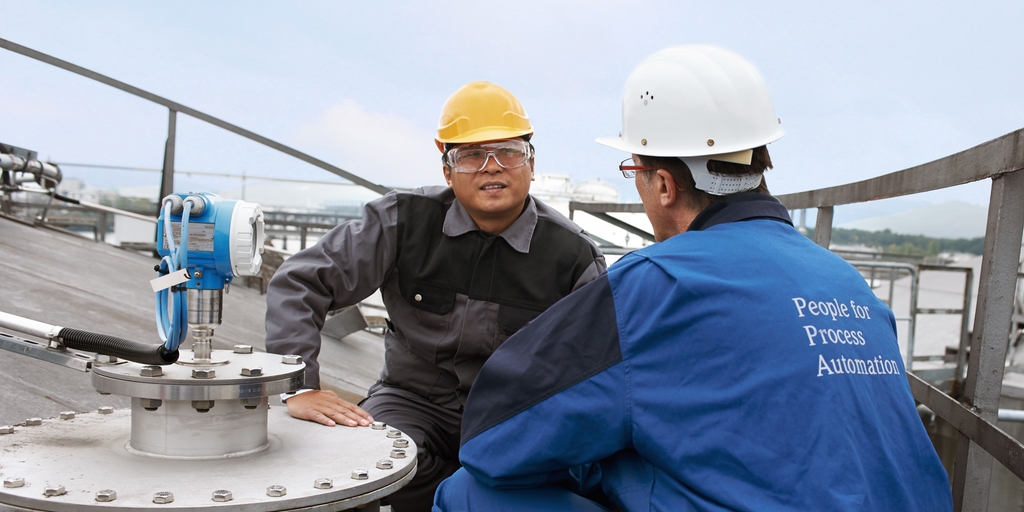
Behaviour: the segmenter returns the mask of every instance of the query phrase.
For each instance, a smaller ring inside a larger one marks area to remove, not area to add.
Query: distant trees
[[[935,256],[941,253],[965,253],[979,255],[983,254],[984,244],[984,238],[961,239],[934,238],[918,235],[908,235],[892,233],[889,229],[875,232],[851,229],[833,228],[831,239],[832,243],[843,245],[860,245],[881,249],[883,253],[917,256]],[[810,228],[807,236],[813,239],[814,229]]]

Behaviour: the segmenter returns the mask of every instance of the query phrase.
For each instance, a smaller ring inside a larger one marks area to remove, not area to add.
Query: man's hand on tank
[[[368,426],[374,421],[371,415],[356,405],[339,398],[334,392],[326,390],[314,390],[289,398],[286,403],[290,415],[296,418],[317,422],[329,426],[340,424],[350,426]]]

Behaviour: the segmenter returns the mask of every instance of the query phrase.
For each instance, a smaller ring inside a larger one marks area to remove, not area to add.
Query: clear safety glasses
[[[619,169],[625,178],[631,179],[635,177],[637,172],[657,170],[653,167],[635,165],[631,157],[623,160],[619,165]]]
[[[494,161],[503,169],[515,168],[526,164],[533,155],[533,150],[529,143],[520,139],[512,139],[495,142],[478,144],[469,144],[456,147],[448,151],[446,157],[448,165],[456,172],[473,173],[483,170],[489,158],[493,157]]]

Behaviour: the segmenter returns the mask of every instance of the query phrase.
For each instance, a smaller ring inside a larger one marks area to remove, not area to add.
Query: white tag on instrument
[[[190,281],[191,277],[185,268],[181,270],[156,278],[150,281],[152,287],[154,292],[158,292],[176,285]]]

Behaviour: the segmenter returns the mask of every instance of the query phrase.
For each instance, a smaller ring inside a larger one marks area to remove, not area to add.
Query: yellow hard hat
[[[441,152],[446,143],[466,143],[513,138],[534,133],[527,114],[519,101],[507,90],[499,86],[486,82],[479,81],[466,84],[450,96],[443,107],[439,122],[436,143]]]

